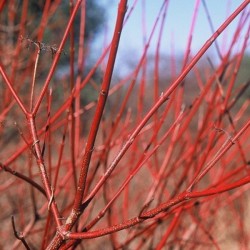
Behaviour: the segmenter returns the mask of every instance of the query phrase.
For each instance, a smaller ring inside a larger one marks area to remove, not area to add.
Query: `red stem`
[[[43,87],[33,110],[32,113],[34,116],[38,111],[39,107],[45,94],[51,79],[53,75],[58,62],[60,57],[61,51],[63,51],[63,47],[66,41],[68,35],[70,31],[70,29],[76,15],[78,9],[81,3],[81,0],[78,0],[76,3],[71,15],[67,26],[60,44],[58,49],[58,53],[56,53],[54,59],[50,68],[50,70],[46,79]]]
[[[112,75],[115,61],[118,47],[124,19],[125,14],[127,5],[127,0],[121,0],[119,6],[117,19],[111,46],[111,49],[106,71],[104,77],[101,87],[99,98],[97,105],[95,114],[92,123],[88,138],[84,156],[83,155],[81,170],[77,190],[76,196],[74,204],[74,210],[77,211],[80,209],[85,188],[86,181],[89,165],[91,158],[97,133],[98,130],[108,94],[109,89]]]

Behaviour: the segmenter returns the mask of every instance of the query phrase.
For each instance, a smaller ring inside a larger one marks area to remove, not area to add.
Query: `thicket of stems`
[[[169,1],[163,1],[148,39],[144,41],[144,50],[138,63],[128,75],[112,81],[120,41],[123,29],[139,2],[135,1],[129,7],[126,0],[119,1],[112,39],[91,69],[85,74],[83,67],[88,46],[84,39],[86,9],[85,1],[70,1],[70,15],[57,46],[42,42],[46,29],[52,24],[48,21],[58,10],[61,1],[46,1],[41,20],[32,37],[27,37],[26,25],[30,18],[28,8],[30,1],[24,0],[19,16],[10,10],[15,7],[15,2],[1,1],[0,12],[9,14],[6,18],[14,30],[13,20],[18,20],[18,33],[9,29],[7,43],[1,45],[0,70],[1,74],[0,129],[1,136],[0,181],[2,223],[0,237],[5,239],[9,233],[13,233],[12,249],[19,249],[21,244],[27,249],[74,249],[81,245],[97,249],[101,244],[114,249],[122,249],[127,246],[137,249],[173,247],[192,249],[205,245],[219,249],[223,247],[228,234],[236,235],[235,246],[246,250],[249,246],[249,227],[246,222],[248,205],[246,196],[249,191],[250,174],[249,161],[249,97],[247,93],[250,81],[237,82],[238,73],[249,45],[249,0],[245,0],[224,21],[219,28],[215,29],[206,2],[196,0],[185,53],[178,72],[177,61],[173,51],[170,61],[168,80],[161,79],[161,49],[168,11]],[[205,12],[211,29],[211,35],[196,54],[192,54],[192,37],[200,10]],[[54,80],[67,42],[69,46],[69,77]],[[238,22],[231,41],[223,48],[216,40],[237,17]],[[148,75],[149,60],[149,48],[153,38],[157,38],[151,79]],[[93,87],[97,97],[83,105],[82,94],[88,94],[88,86]],[[213,45],[219,59],[216,63],[206,54]],[[94,75],[100,67],[104,70],[101,82],[95,82]],[[75,27],[74,20],[80,11],[80,27]],[[205,69],[199,63],[204,57],[208,61]],[[73,31],[80,28],[80,36],[76,38]],[[46,72],[45,77],[40,76],[38,72]],[[147,30],[143,22],[145,36]],[[192,75],[191,81],[186,75]],[[237,53],[232,52],[237,46]]]

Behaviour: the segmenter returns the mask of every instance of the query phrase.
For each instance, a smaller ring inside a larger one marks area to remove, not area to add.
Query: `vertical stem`
[[[38,63],[40,55],[40,49],[38,46],[37,50],[35,62],[33,73],[32,82],[31,90],[30,101],[30,112],[32,112],[34,99],[34,94],[35,82],[37,70]]]
[[[77,180],[76,172],[75,157],[75,125],[74,106],[74,102],[72,101],[70,109],[71,116],[70,127],[71,147],[71,165],[73,176],[74,182],[74,186],[76,190]],[[70,31],[70,86],[71,92],[72,92],[74,88],[75,80],[74,73],[75,75],[74,61],[75,52],[74,35],[74,26],[72,23]],[[74,5],[73,1],[71,0],[70,1],[70,11],[71,15],[73,13]]]
[[[39,108],[43,98],[45,94],[49,84],[54,72],[58,62],[59,61],[60,53],[61,52],[66,41],[68,35],[70,31],[70,28],[73,22],[76,15],[78,9],[81,3],[81,0],[78,0],[70,17],[69,21],[62,39],[58,49],[58,53],[56,53],[54,59],[50,68],[50,70],[46,79],[44,85],[36,103],[33,111],[33,115],[35,115],[37,112]]]
[[[82,165],[78,184],[76,196],[74,204],[74,210],[77,211],[79,210],[82,202],[87,176],[89,165],[94,147],[95,140],[100,123],[101,119],[104,109],[110,85],[112,75],[115,61],[119,43],[121,33],[125,14],[127,5],[127,0],[121,0],[119,4],[118,14],[116,24],[111,46],[111,49],[104,78],[102,83],[96,110],[90,131],[84,155],[82,161]]]
[[[76,88],[76,93],[74,106],[75,110],[75,137],[74,141],[75,145],[75,157],[78,157],[79,151],[80,130],[80,96],[81,82],[81,78],[83,74],[84,54],[84,48],[85,24],[86,6],[86,2],[87,1],[83,0],[81,6],[81,14],[80,35],[79,40],[78,61],[77,71]]]
[[[33,141],[33,145],[32,145],[37,162],[37,164],[39,168],[41,177],[45,190],[48,201],[52,200],[51,201],[51,206],[53,215],[57,225],[57,227],[61,227],[62,223],[60,219],[60,215],[56,204],[54,199],[51,185],[49,180],[47,171],[44,162],[42,155],[38,137],[37,134],[34,116],[30,115],[27,115],[27,121],[29,125],[30,131]],[[50,207],[47,208],[50,209]]]

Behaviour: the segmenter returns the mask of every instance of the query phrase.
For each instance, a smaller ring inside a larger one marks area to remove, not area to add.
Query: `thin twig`
[[[22,242],[22,243],[27,250],[30,250],[30,248],[25,240],[24,235],[22,233],[18,233],[15,226],[14,216],[13,215],[11,216],[12,222],[12,226],[15,237]]]

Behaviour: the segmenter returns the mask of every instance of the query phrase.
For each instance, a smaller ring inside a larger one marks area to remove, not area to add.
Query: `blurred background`
[[[225,20],[243,1],[237,0],[219,1],[215,0],[203,1],[198,1],[192,0],[186,1],[178,0],[172,1],[170,0],[168,4],[160,48],[160,53],[162,58],[172,56],[182,58],[185,53],[188,44],[191,27],[192,29],[191,56],[195,54],[204,44],[213,33],[206,12],[204,4],[205,4],[213,25],[215,31]],[[164,1],[158,1],[144,0],[140,1],[128,0],[128,12],[133,8],[129,18],[125,24],[119,49],[118,63],[124,66],[119,68],[119,73],[123,73],[127,72],[129,65],[138,61],[148,40],[157,19],[159,12]],[[96,38],[94,45],[99,49],[103,48],[103,43],[107,45],[110,41],[115,22],[117,6],[117,0],[102,0],[98,2],[105,8],[107,24],[107,28],[102,30]],[[228,27],[217,40],[220,50],[222,54],[226,51],[233,38],[236,27],[240,19],[239,15]],[[160,20],[159,20],[152,39],[149,45],[149,54],[153,55],[155,52],[160,30]],[[212,55],[214,63],[218,63],[218,56],[214,44],[208,52]],[[244,40],[244,36],[240,36],[239,46],[234,48],[234,52],[237,53]],[[195,8],[197,8],[197,13],[196,20],[192,27],[192,23]],[[125,72],[120,72],[122,68]],[[244,28],[246,33],[246,25]],[[248,47],[247,52],[250,52]]]

